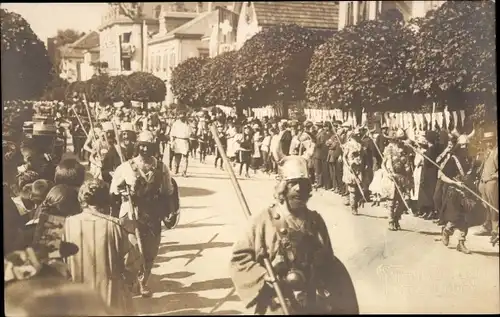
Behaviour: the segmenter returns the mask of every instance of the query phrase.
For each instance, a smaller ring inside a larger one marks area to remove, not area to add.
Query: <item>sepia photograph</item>
[[[4,2],[0,3],[3,188],[4,310],[5,316],[33,316],[308,315],[411,314],[500,314],[500,270],[496,45],[496,1],[490,0],[473,1],[347,1],[169,2]]]

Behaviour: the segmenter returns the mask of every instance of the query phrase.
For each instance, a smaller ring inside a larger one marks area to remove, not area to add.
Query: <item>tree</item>
[[[55,74],[59,74],[60,65],[61,59],[59,52],[59,48],[65,45],[73,43],[80,38],[86,34],[72,29],[59,29],[56,36],[54,41],[55,49],[55,53],[54,60],[52,61],[55,72]]]
[[[21,99],[35,99],[41,96],[47,84],[50,80],[50,73],[52,66],[43,42],[38,38],[24,18],[18,14],[1,9],[1,56],[2,78],[2,100]]]
[[[69,85],[69,82],[57,76],[54,76],[52,80],[50,81],[46,87],[42,96],[43,101],[44,100],[51,100],[64,101],[66,98],[66,92]]]
[[[412,31],[404,26],[397,18],[375,21],[366,21],[354,26],[347,27],[338,32],[331,40],[319,47],[315,52],[308,71],[307,80],[307,95],[310,102],[321,107],[354,109],[359,114],[364,107],[369,111],[398,110],[405,110],[414,106],[408,103],[415,100],[411,94],[412,73],[407,69],[406,64],[412,51],[416,48]],[[401,109],[404,104],[405,109]]]
[[[132,92],[130,100],[141,102],[143,102],[143,107],[147,109],[147,102],[161,102],[165,100],[166,93],[166,89],[165,82],[159,78],[149,73],[143,72],[135,72],[127,77],[128,82],[132,88]]]
[[[100,75],[95,75],[87,81],[87,95],[88,101],[93,102],[98,102],[101,104],[107,103],[106,92],[110,79],[110,77],[106,74],[98,74]]]
[[[141,41],[140,40],[141,64],[141,71],[145,71],[145,50],[144,35],[145,23],[144,6],[144,2],[140,2],[122,3],[120,2],[116,3],[112,2],[114,3],[109,3],[110,6],[117,8],[119,13],[124,16],[132,20],[132,22],[136,23],[141,25],[140,30],[140,34],[139,34]]]
[[[205,90],[204,95],[205,106],[214,106],[218,104],[228,106],[235,106],[238,98],[238,91],[236,81],[234,74],[236,70],[236,64],[238,56],[238,51],[231,51],[219,55],[211,59],[203,66],[200,79],[198,81],[198,91],[202,91]]]
[[[128,81],[128,76],[122,75],[118,75],[110,78],[107,85],[105,95],[105,99],[111,102],[128,102],[133,99],[131,99],[133,90],[131,86]]]
[[[200,107],[204,102],[203,96],[206,87],[201,87],[197,82],[202,76],[202,69],[209,60],[207,58],[195,57],[186,60],[178,65],[172,70],[171,91],[179,103],[185,105],[193,107]]]
[[[421,92],[430,99],[447,103],[450,108],[465,108],[467,104],[485,99],[496,99],[496,86],[495,5],[493,1],[447,1],[439,9],[428,13],[418,26],[418,35],[416,39],[416,45],[419,49],[413,56],[412,61],[409,65],[415,73],[415,79],[414,88],[415,92]]]
[[[240,100],[243,107],[267,105],[276,101],[281,101],[285,102],[303,99],[305,94],[305,80],[306,72],[315,48],[324,42],[332,33],[309,30],[296,25],[281,25],[262,30],[246,42],[240,50],[235,74],[240,94]]]

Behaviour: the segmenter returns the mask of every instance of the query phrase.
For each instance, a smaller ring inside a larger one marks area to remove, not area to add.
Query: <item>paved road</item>
[[[487,243],[488,238],[471,236],[467,244],[474,254],[467,256],[454,250],[457,238],[452,238],[449,248],[444,247],[440,241],[439,229],[435,224],[406,215],[401,222],[404,231],[392,232],[387,230],[387,213],[383,208],[366,207],[360,210],[361,216],[352,216],[339,197],[330,192],[315,192],[309,207],[320,212],[327,223],[335,252],[348,268],[355,285],[362,313],[499,313],[499,251]],[[145,299],[137,297],[134,301],[140,313],[147,315],[218,314],[237,314],[246,312],[234,292],[231,281],[228,277],[228,262],[232,244],[246,222],[229,179],[223,171],[212,167],[213,158],[209,158],[207,164],[191,161],[188,178],[176,178],[181,188],[181,218],[178,228],[168,231],[163,231],[161,249],[152,273],[150,286],[154,294],[153,298]],[[254,179],[242,179],[240,183],[252,212],[258,212],[272,202],[274,180],[266,176],[260,176]]]
[[[320,212],[327,224],[336,255],[345,264],[353,279],[362,313],[500,313],[499,250],[488,243],[488,238],[469,235],[467,245],[474,253],[467,256],[454,250],[456,237],[451,239],[449,247],[443,246],[440,240],[440,229],[433,223],[408,215],[403,217],[401,224],[403,231],[391,232],[387,230],[387,210],[380,208],[367,206],[361,209],[359,216],[352,216],[339,197],[329,192],[317,191],[309,203],[310,208]],[[177,228],[169,231],[163,231],[161,248],[152,272],[150,286],[154,294],[153,298],[147,299],[136,297],[134,301],[140,314],[148,315],[174,315],[233,314],[248,313],[241,304],[228,277],[228,262],[232,243],[247,223],[226,173],[213,167],[213,157],[209,157],[206,165],[191,159],[188,178],[176,178],[180,186],[181,202],[181,219]],[[249,179],[241,179],[240,183],[251,210],[256,214],[271,203],[275,180],[263,175]]]

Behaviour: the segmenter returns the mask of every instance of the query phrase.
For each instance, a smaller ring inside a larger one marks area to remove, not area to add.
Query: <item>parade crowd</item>
[[[194,159],[206,164],[208,155],[214,157],[214,168],[225,169],[222,156],[209,130],[214,124],[226,154],[240,177],[279,176],[281,180],[308,180],[311,187],[307,195],[315,190],[343,196],[353,215],[358,215],[360,206],[386,206],[389,216],[388,230],[399,231],[401,218],[405,213],[432,221],[442,228],[442,243],[447,246],[456,229],[459,233],[456,250],[465,254],[472,253],[465,245],[472,213],[485,219],[478,235],[487,235],[494,247],[498,242],[498,156],[496,126],[477,137],[473,128],[468,131],[457,125],[439,130],[433,127],[416,128],[411,132],[378,124],[371,129],[336,120],[322,122],[229,116],[216,108],[190,113],[173,111],[163,108],[148,110],[89,105],[76,96],[73,102],[5,102],[3,127],[4,253],[6,292],[6,307],[11,313],[22,311],[29,315],[43,312],[48,315],[105,315],[134,313],[132,298],[134,294],[148,297],[152,295],[147,282],[159,249],[162,225],[173,227],[180,207],[175,177],[189,177],[189,162]],[[255,299],[255,289],[240,282],[254,279],[259,288],[261,279],[249,275],[254,268],[245,266],[248,246],[239,241],[231,258],[233,279],[241,297]],[[325,243],[317,249],[331,249],[325,225],[318,215],[314,221]],[[315,266],[325,274],[333,264],[333,255],[326,254],[324,264]],[[60,300],[71,301],[70,309],[60,307]],[[265,236],[260,243],[272,243],[272,238]],[[28,286],[33,296],[23,296]],[[271,211],[271,219],[280,219]],[[278,198],[285,191],[277,189]],[[73,140],[70,149],[67,139]]]

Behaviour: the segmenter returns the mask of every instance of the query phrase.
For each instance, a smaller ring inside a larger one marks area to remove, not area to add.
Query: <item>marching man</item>
[[[175,174],[178,174],[180,166],[181,160],[183,157],[185,160],[185,167],[182,173],[184,177],[187,175],[188,161],[189,144],[189,140],[192,134],[192,129],[186,121],[186,114],[182,113],[179,117],[173,124],[170,131],[170,135],[172,144],[171,150],[175,151],[174,152],[175,162]]]
[[[121,219],[127,217],[132,220],[135,213],[137,221],[136,225],[139,231],[145,265],[145,269],[139,273],[139,289],[142,297],[151,297],[151,292],[147,287],[147,283],[155,259],[158,253],[161,237],[161,222],[175,207],[174,187],[170,172],[165,163],[156,159],[154,151],[155,146],[153,133],[144,131],[139,134],[137,140],[138,156],[122,163],[114,173],[110,188],[111,194],[122,196],[122,203],[119,215]],[[136,211],[130,209],[131,204]]]
[[[350,138],[346,143],[344,147],[343,159],[344,163],[343,174],[343,181],[346,185],[349,193],[347,202],[350,206],[351,210],[354,215],[358,215],[358,208],[360,204],[362,195],[363,195],[361,185],[362,184],[363,170],[364,166],[362,161],[363,155],[363,147],[360,141],[360,130],[357,128],[353,130]]]

